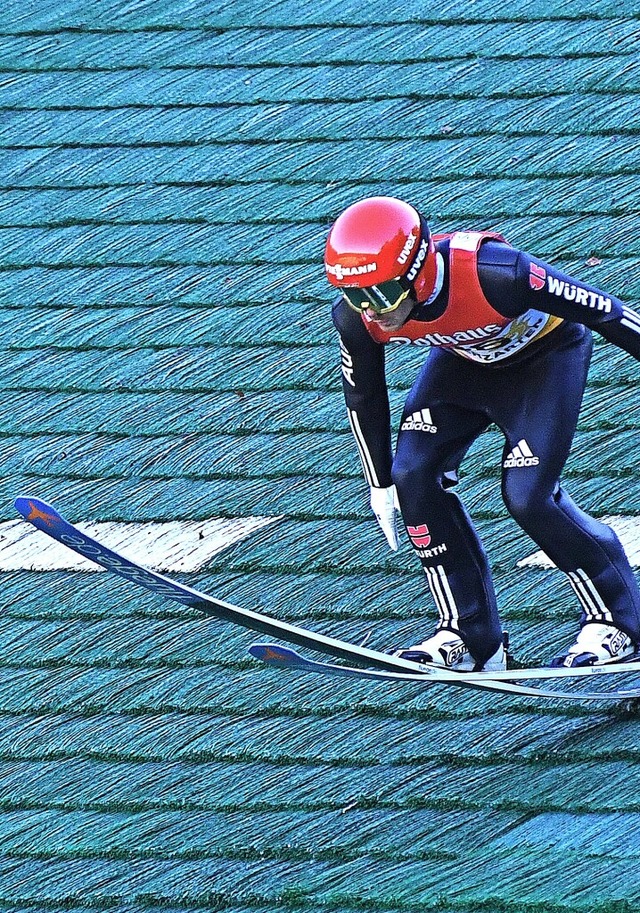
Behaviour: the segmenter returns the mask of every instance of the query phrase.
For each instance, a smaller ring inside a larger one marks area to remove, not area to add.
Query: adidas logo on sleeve
[[[503,468],[516,468],[534,466],[539,465],[539,458],[534,455],[525,439],[522,439],[511,451],[508,455],[503,464]]]
[[[432,433],[436,433],[437,428],[433,423],[429,408],[425,408],[415,412],[406,418],[401,425],[400,431],[420,431]]]

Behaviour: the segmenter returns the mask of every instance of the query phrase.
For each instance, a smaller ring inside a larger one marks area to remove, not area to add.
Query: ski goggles
[[[385,314],[395,310],[410,294],[412,287],[410,282],[403,277],[363,288],[343,287],[341,291],[348,305],[354,310],[361,313],[369,309],[373,310],[376,314]]]

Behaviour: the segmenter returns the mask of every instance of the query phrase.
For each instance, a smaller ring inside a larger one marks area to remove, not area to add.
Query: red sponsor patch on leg
[[[415,548],[422,548],[428,546],[431,541],[431,536],[428,528],[426,524],[421,524],[417,526],[407,526],[407,531]]]

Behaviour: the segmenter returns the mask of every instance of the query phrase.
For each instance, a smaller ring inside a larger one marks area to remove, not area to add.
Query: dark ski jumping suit
[[[507,508],[519,525],[568,577],[582,607],[582,623],[597,621],[614,624],[640,643],[640,591],[619,540],[611,528],[582,512],[560,486],[559,478],[567,459],[577,423],[592,350],[591,329],[640,360],[640,316],[618,300],[512,247],[498,235],[486,232],[458,232],[435,238],[440,291],[429,306],[418,305],[401,328],[390,333],[353,311],[341,297],[334,305],[333,318],[340,335],[344,392],[349,416],[368,484],[382,489],[395,483],[406,529],[424,570],[439,613],[439,626],[459,631],[477,661],[484,662],[496,652],[502,635],[493,584],[485,551],[461,500],[443,484],[443,473],[458,463],[473,441],[493,422],[506,437],[502,460],[502,493]],[[429,355],[407,397],[393,458],[383,347],[390,342],[429,346]]]

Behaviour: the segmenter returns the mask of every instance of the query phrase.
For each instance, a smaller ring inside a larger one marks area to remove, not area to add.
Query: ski
[[[44,533],[111,572],[158,595],[196,609],[206,614],[282,640],[338,658],[384,670],[400,672],[410,671],[425,675],[436,674],[458,683],[458,674],[416,663],[410,663],[378,651],[365,648],[281,621],[271,616],[244,609],[177,582],[159,573],[145,568],[102,544],[79,529],[67,520],[52,506],[37,497],[17,497],[15,507],[22,517]]]
[[[317,671],[370,678],[378,671],[388,673],[391,680],[398,675],[402,681],[436,681],[458,686],[528,695],[546,696],[542,691],[517,684],[517,679],[558,677],[613,672],[634,671],[633,664],[628,663],[606,666],[575,669],[536,669],[489,673],[458,673],[432,664],[410,662],[397,657],[331,637],[281,621],[271,616],[245,609],[201,592],[141,566],[97,541],[66,520],[55,508],[37,497],[18,497],[15,502],[16,510],[34,527],[109,571],[160,596],[193,608],[205,614],[290,643],[373,669],[354,669],[344,672],[348,667],[317,663]],[[309,669],[308,664],[313,662],[290,651],[297,659],[291,656],[281,665]],[[611,700],[635,696],[635,692],[611,692]],[[555,693],[565,699],[572,695]],[[593,695],[602,700],[603,695]]]
[[[593,700],[618,701],[640,697],[640,688],[599,692],[578,691],[574,692],[553,691],[519,684],[522,680],[543,680],[553,678],[580,678],[589,674],[586,670],[595,667],[584,667],[573,669],[539,669],[507,670],[502,672],[454,673],[459,679],[455,682],[435,674],[428,675],[410,672],[398,672],[358,668],[317,661],[303,656],[291,649],[277,644],[254,644],[249,649],[250,654],[268,665],[280,668],[352,678],[393,682],[430,684],[437,683],[455,684],[461,687],[476,688],[480,685],[488,690],[516,695],[566,700]],[[619,664],[626,668],[596,667],[610,671],[624,672],[635,671],[640,675],[640,663]],[[558,675],[546,674],[554,672]]]

